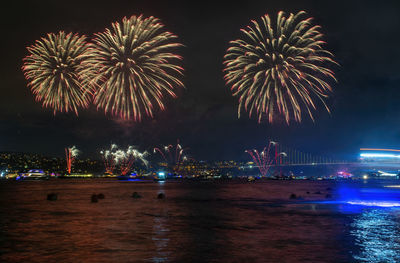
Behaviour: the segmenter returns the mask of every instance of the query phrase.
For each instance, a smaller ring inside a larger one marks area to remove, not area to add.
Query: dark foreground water
[[[322,181],[272,181],[251,183],[243,182],[128,182],[112,180],[59,180],[28,182],[0,182],[0,262],[400,262],[400,206],[400,188],[388,188],[383,186],[397,184],[392,182],[365,183],[361,182],[345,183]],[[106,198],[96,203],[90,203],[92,193],[103,193]],[[53,192],[58,194],[58,201],[46,201],[47,194]],[[143,196],[139,199],[134,199],[130,196],[136,191]],[[165,193],[166,199],[156,199],[159,192]],[[288,199],[293,192],[300,199]]]

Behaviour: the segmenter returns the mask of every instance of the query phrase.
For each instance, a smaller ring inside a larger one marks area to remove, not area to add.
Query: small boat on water
[[[127,180],[132,179],[131,176],[127,175],[119,175],[115,177],[119,180]]]
[[[131,181],[140,181],[141,179],[142,178],[135,173],[131,173],[133,174],[121,175],[116,176],[116,177],[118,180]]]

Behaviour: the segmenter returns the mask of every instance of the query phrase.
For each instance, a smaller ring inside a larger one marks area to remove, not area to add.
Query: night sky
[[[2,42],[0,114],[0,151],[36,152],[54,156],[62,156],[65,147],[75,145],[81,150],[83,156],[99,158],[98,151],[113,142],[122,146],[137,145],[140,150],[150,150],[156,146],[174,143],[179,138],[183,146],[188,147],[190,155],[199,160],[246,159],[245,149],[264,147],[269,138],[306,152],[341,158],[355,157],[360,147],[400,148],[400,1],[300,1],[234,1],[206,3],[202,1],[84,1],[20,1],[2,8]],[[84,34],[90,37],[95,33],[102,31],[113,22],[134,14],[159,17],[166,29],[178,35],[179,41],[186,46],[180,50],[184,60],[185,75],[184,80],[186,88],[180,91],[178,99],[168,101],[166,111],[157,113],[154,119],[147,119],[140,123],[132,123],[119,121],[92,106],[88,109],[80,111],[79,118],[72,113],[54,115],[51,109],[45,109],[35,101],[21,70],[22,60],[28,53],[26,48],[48,33],[62,31]],[[242,36],[239,29],[249,24],[251,19],[258,19],[266,13],[274,17],[280,9],[288,13],[304,10],[320,25],[328,43],[325,47],[333,53],[340,67],[332,67],[339,82],[333,84],[334,92],[327,103],[333,112],[327,113],[321,106],[314,123],[306,117],[300,125],[293,122],[288,126],[284,122],[271,125],[267,122],[258,124],[256,119],[249,119],[246,114],[237,119],[237,99],[232,97],[229,87],[224,84],[222,59],[230,41]]]

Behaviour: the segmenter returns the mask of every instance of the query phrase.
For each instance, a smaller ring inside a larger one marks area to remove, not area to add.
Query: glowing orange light
[[[400,152],[400,150],[396,149],[388,149],[372,148],[360,148],[360,151],[383,151],[396,152]]]

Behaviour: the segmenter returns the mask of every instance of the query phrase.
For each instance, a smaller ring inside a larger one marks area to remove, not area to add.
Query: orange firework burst
[[[122,23],[114,22],[111,28],[95,35],[94,43],[90,58],[82,64],[86,67],[84,75],[87,84],[94,89],[94,103],[100,108],[123,119],[129,120],[140,121],[144,115],[153,117],[155,106],[163,111],[165,107],[164,96],[176,97],[175,91],[176,87],[184,87],[179,77],[183,75],[183,68],[178,65],[182,57],[171,52],[182,45],[175,42],[177,36],[164,30],[164,26],[154,17],[143,18],[142,16],[133,16],[129,18],[123,18]]]
[[[330,85],[323,78],[327,78],[336,81],[334,73],[328,66],[337,63],[332,59],[333,55],[322,47],[325,43],[322,39],[323,35],[319,32],[321,26],[313,26],[311,22],[312,18],[300,19],[306,12],[303,11],[287,16],[281,10],[278,14],[275,26],[268,15],[261,16],[261,23],[252,20],[252,25],[241,30],[246,37],[231,42],[224,59],[226,84],[231,86],[232,94],[239,97],[238,116],[243,108],[248,112],[250,117],[256,113],[259,123],[266,114],[270,123],[282,115],[287,123],[292,119],[298,122],[302,121],[302,112],[304,108],[312,120],[314,120],[312,111],[316,109],[315,98],[319,99],[329,111],[325,101],[332,89]]]
[[[86,59],[90,51],[89,46],[85,40],[86,36],[80,36],[71,33],[67,34],[61,31],[57,34],[51,33],[41,40],[37,40],[35,44],[27,48],[30,54],[24,58],[24,64],[22,68],[25,76],[28,81],[32,91],[35,95],[37,101],[41,101],[43,106],[52,108],[54,112],[64,112],[73,111],[78,115],[78,108],[83,107],[87,107],[91,98],[91,93],[82,83],[80,77],[80,73],[83,69],[80,65],[82,61]]]

